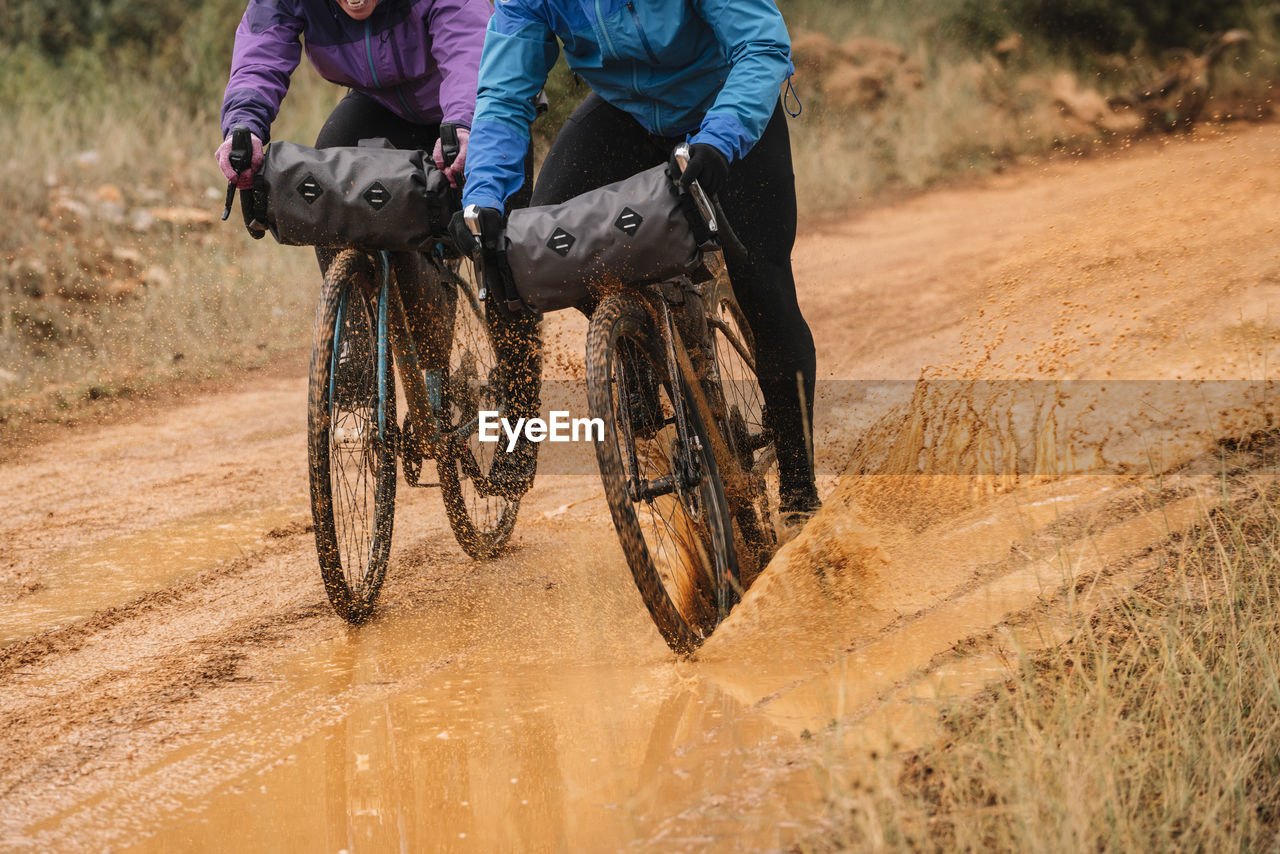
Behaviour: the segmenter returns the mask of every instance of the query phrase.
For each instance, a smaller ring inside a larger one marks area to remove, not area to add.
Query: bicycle
[[[699,281],[687,277],[607,294],[592,313],[587,336],[587,389],[589,412],[605,424],[604,440],[596,443],[598,465],[612,517],[631,571],[650,614],[667,643],[680,654],[694,651],[726,616],[777,548],[778,475],[773,438],[768,429],[755,369],[754,340],[728,280],[720,252],[743,252],[716,201],[707,197],[695,183],[690,190],[712,238],[713,269]],[[682,170],[687,161],[688,147],[682,144],[675,153]]]
[[[511,539],[520,500],[502,496],[487,477],[497,446],[477,440],[480,411],[506,412],[506,387],[495,327],[497,315],[468,258],[443,235],[428,253],[403,253],[350,245],[340,250],[327,267],[317,311],[309,373],[308,414],[309,484],[318,559],[329,603],[343,619],[358,624],[370,615],[385,578],[394,524],[398,459],[408,486],[440,488],[450,527],[465,552],[477,560],[493,557]],[[422,291],[411,295],[415,316],[431,318],[430,327],[415,334],[398,274],[417,264]],[[254,220],[248,193],[244,197],[246,223],[257,237],[267,226]],[[429,459],[436,463],[437,482],[422,481],[423,464]],[[456,138],[446,140],[446,156],[456,155]],[[402,424],[396,420],[401,399],[406,411]],[[239,162],[248,165],[246,137]],[[233,164],[237,169],[237,142],[233,140]],[[228,192],[226,219],[234,187]]]

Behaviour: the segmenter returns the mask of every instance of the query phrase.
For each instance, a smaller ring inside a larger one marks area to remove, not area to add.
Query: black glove
[[[690,154],[687,166],[680,180],[681,187],[687,189],[693,180],[697,180],[705,193],[715,195],[721,189],[728,177],[730,163],[722,152],[713,145],[702,143],[696,143],[690,146]]]
[[[497,251],[505,226],[505,221],[502,212],[494,208],[468,206],[468,210],[473,208],[478,216],[478,222],[480,230],[480,240],[472,232],[466,220],[465,211],[458,211],[452,217],[449,228],[450,235],[461,252],[468,255],[474,255],[477,250],[482,248],[489,252]]]

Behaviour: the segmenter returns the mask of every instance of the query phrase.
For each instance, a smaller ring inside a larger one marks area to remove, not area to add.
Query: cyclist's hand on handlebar
[[[689,160],[680,180],[681,186],[687,189],[693,181],[697,180],[703,191],[710,195],[715,195],[723,186],[729,175],[729,161],[719,149],[712,145],[704,143],[695,143],[690,146]],[[673,153],[672,166],[678,171]]]
[[[432,156],[434,162],[438,169],[442,171],[452,187],[457,188],[464,173],[469,137],[469,130],[463,127],[457,127],[458,152],[451,164],[446,164],[444,153],[444,144],[442,139],[437,139]]]
[[[505,226],[505,219],[502,212],[495,208],[470,205],[466,210],[455,213],[450,224],[450,234],[460,251],[474,255],[479,248],[489,252],[498,250]],[[472,222],[476,225],[479,232],[478,236],[472,229]]]
[[[251,134],[252,153],[250,167],[237,173],[237,169],[231,163],[231,153],[233,141],[230,133],[215,152],[215,158],[228,182],[235,182],[237,189],[252,189],[254,176],[261,166],[263,159],[263,144],[257,135]]]

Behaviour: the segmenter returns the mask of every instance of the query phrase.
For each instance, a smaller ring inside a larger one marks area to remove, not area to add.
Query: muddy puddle
[[[1142,492],[1131,484],[1076,478],[998,500],[977,517],[961,517],[935,530],[932,550],[887,543],[888,558],[866,583],[896,589],[903,610],[922,600],[892,569],[905,564],[971,582],[904,619],[890,607],[849,609],[858,619],[839,621],[797,599],[769,596],[757,613],[748,608],[694,661],[673,661],[635,618],[625,575],[611,580],[597,596],[588,582],[602,564],[584,555],[557,569],[543,567],[531,587],[560,591],[562,607],[579,615],[578,637],[558,636],[544,600],[511,595],[503,573],[473,576],[435,602],[403,609],[273,668],[270,678],[284,684],[267,704],[252,703],[199,744],[147,770],[131,783],[143,792],[173,773],[189,778],[197,768],[223,783],[172,794],[161,816],[139,818],[136,851],[171,852],[252,848],[266,838],[278,849],[307,851],[418,850],[462,851],[701,850],[775,849],[793,844],[824,815],[828,791],[849,768],[822,760],[834,722],[840,722],[840,738],[852,753],[905,749],[933,734],[936,706],[971,692],[1008,667],[999,657],[978,657],[925,673],[937,657],[1016,611],[1050,598],[1075,580],[1198,519],[1207,505],[1199,494],[1132,517],[1097,536],[1056,536],[1018,571],[992,575],[991,562],[1048,525]],[[805,629],[819,642],[782,645],[772,631],[775,618]],[[867,638],[842,655],[838,638]],[[540,567],[536,555],[524,555],[518,572]],[[114,809],[116,793],[97,805],[104,813]],[[569,528],[566,543],[586,534]]]
[[[249,553],[254,547],[270,537],[270,532],[307,518],[310,509],[304,504],[285,503],[265,506],[246,506],[189,516],[145,531],[53,553],[40,573],[41,585],[32,593],[0,609],[0,647],[86,617],[99,610],[124,604],[146,593],[161,590],[202,571]]]
[[[1070,597],[1066,606],[1070,616],[1054,621],[1047,634],[1054,637],[1100,603],[1093,598],[1097,584],[1117,588],[1115,581],[1100,575],[1108,566],[1152,546],[1200,521],[1214,503],[1213,484],[1207,482],[1198,493],[1122,521],[1106,530],[1073,541],[1065,539],[1037,554],[1028,554],[1023,567],[963,590],[934,607],[926,609],[906,620],[890,634],[857,643],[824,673],[782,690],[768,705],[768,715],[781,724],[816,729],[833,720],[845,721],[872,707],[876,702],[929,669],[935,660],[974,638],[983,638],[1013,615],[1041,608],[1084,582],[1086,595]],[[972,695],[989,680],[1008,672],[1009,662],[998,657],[979,655],[929,676],[924,696],[934,699]],[[898,737],[893,749],[918,746],[933,731],[908,714],[893,722]],[[1029,632],[1013,645],[1023,649],[1033,646]],[[875,738],[878,728],[865,726],[859,736]],[[1045,630],[1046,622],[1037,621],[1037,630]]]
[[[720,835],[763,848],[785,843],[790,790],[796,803],[813,804],[813,779],[799,774],[783,791],[785,797],[747,815],[738,812],[744,782],[774,776],[795,736],[751,713],[711,683],[683,680],[666,667],[655,672],[612,666],[524,671],[520,673],[457,671],[440,674],[418,689],[358,704],[345,718],[291,747],[281,758],[213,793],[199,812],[131,850],[165,852],[248,849],[267,837],[281,850],[534,851],[613,850],[647,839],[649,851],[705,845]]]
[[[713,840],[751,840],[754,847],[776,847],[792,840],[796,818],[820,804],[813,771],[791,763],[800,732],[779,725],[723,688],[710,670],[694,662],[675,662],[635,610],[629,578],[619,575],[591,589],[602,564],[585,556],[561,568],[543,568],[531,597],[510,587],[505,573],[475,574],[439,601],[403,609],[273,668],[268,678],[282,682],[265,703],[252,701],[254,685],[246,684],[246,707],[191,749],[140,772],[124,789],[153,790],[158,780],[200,778],[229,781],[173,793],[157,815],[135,815],[139,851],[207,851],[258,847],[265,838],[282,851],[590,851],[642,845],[649,850],[705,849]],[[569,610],[585,616],[572,632],[546,612],[546,593],[562,596]],[[89,812],[113,813],[129,795],[117,790],[101,797]],[[529,555],[515,571],[533,571],[538,563]],[[56,817],[34,832],[58,828],[63,817]],[[743,810],[744,798],[758,799],[754,808]]]

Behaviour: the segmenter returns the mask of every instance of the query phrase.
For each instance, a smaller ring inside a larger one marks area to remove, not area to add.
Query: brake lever
[[[701,215],[707,223],[709,231],[714,235],[718,235],[719,229],[714,206],[710,198],[695,178],[690,184],[689,190]],[[687,168],[691,152],[690,145],[686,142],[682,142],[674,149],[674,156],[682,174]]]
[[[236,192],[236,181],[229,182],[225,200],[224,210],[221,216],[221,221],[226,222],[230,215]]]
[[[239,125],[232,128],[232,144],[229,154],[229,162],[236,171],[236,178],[228,182],[228,186],[224,209],[221,220],[226,221],[230,215],[240,175],[252,166],[252,139],[251,132],[247,126]]]
[[[439,136],[442,146],[442,154],[444,162],[446,168],[452,165],[460,152],[460,143],[457,125],[451,122],[442,122],[439,127]]]
[[[483,237],[479,219],[479,208],[475,205],[468,205],[464,210],[463,215],[464,221],[469,231],[474,237],[482,259],[478,298],[482,304],[487,298],[489,279],[488,265],[484,263],[485,251],[483,245]]]
[[[513,314],[519,314],[527,310],[512,282],[504,247],[506,237],[500,235],[495,246],[485,246],[480,220],[480,209],[475,205],[468,205],[463,212],[463,219],[468,229],[475,238],[479,246],[480,288],[479,297],[481,301],[485,300],[490,292],[494,292],[505,305],[507,310]]]

